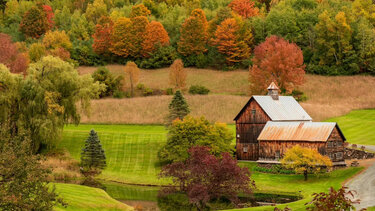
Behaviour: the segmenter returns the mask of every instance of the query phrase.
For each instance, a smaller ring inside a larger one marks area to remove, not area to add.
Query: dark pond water
[[[158,192],[160,189],[160,187],[150,186],[132,185],[128,185],[116,183],[105,183],[103,185],[106,187],[106,191],[111,197],[129,205],[144,211],[174,210],[178,211],[181,210],[192,210],[188,206],[186,197],[181,195],[174,196],[167,199],[158,199]],[[287,203],[301,199],[299,195],[295,193],[276,193],[256,192],[251,199],[248,197],[240,197],[242,205],[247,207],[252,206],[257,206],[266,205],[270,203]],[[212,205],[212,210],[221,209],[228,209],[233,208],[225,202],[220,202]]]

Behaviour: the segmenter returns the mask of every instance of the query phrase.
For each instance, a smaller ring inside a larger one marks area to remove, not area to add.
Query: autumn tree
[[[187,74],[187,72],[181,59],[176,59],[170,67],[169,76],[169,84],[173,86],[176,89],[181,89],[185,88],[186,84]]]
[[[107,57],[110,53],[111,41],[111,37],[113,30],[113,24],[112,20],[108,17],[104,16],[102,16],[99,20],[95,28],[95,32],[93,36],[94,42],[92,46],[94,51],[98,54],[101,55],[107,55]]]
[[[346,211],[355,210],[354,204],[358,204],[361,202],[358,200],[353,200],[350,198],[354,198],[354,192],[349,190],[350,191],[347,191],[348,187],[341,187],[340,189],[336,190],[332,187],[330,187],[330,189],[328,193],[324,192],[319,193],[315,193],[311,196],[313,196],[313,200],[305,205],[313,205],[308,207],[307,206],[306,210],[317,211]]]
[[[28,60],[26,56],[22,53],[19,52],[16,44],[11,42],[11,38],[10,36],[6,34],[0,33],[0,63],[4,64],[5,65],[14,73],[25,73],[28,65]]]
[[[163,177],[173,177],[173,182],[172,187],[164,188],[163,193],[166,194],[177,192],[183,192],[188,196],[190,204],[194,205],[199,210],[206,208],[206,203],[212,200],[223,198],[229,199],[233,204],[237,205],[239,202],[238,195],[241,193],[251,194],[255,186],[255,182],[250,177],[251,175],[247,167],[239,167],[237,161],[231,157],[229,153],[223,153],[221,158],[216,157],[210,153],[210,147],[195,146],[190,148],[188,151],[189,156],[186,161],[181,161],[170,164],[162,168],[160,175]]]
[[[47,19],[49,26],[48,24],[50,30],[51,29],[54,27],[54,14],[52,9],[51,6],[47,5],[43,5],[42,7]]]
[[[355,36],[356,44],[357,53],[359,58],[361,72],[366,72],[375,73],[375,37],[374,28],[372,28],[370,24],[366,19],[362,18],[358,21],[358,31]]]
[[[131,26],[132,28],[132,21],[128,18],[119,18],[114,24],[112,37],[111,38],[112,44],[110,50],[113,53],[118,56],[126,58],[130,55],[130,49],[132,45],[132,41],[130,31]]]
[[[38,38],[50,29],[50,24],[46,15],[42,8],[36,7],[38,6],[33,6],[32,8],[27,11],[24,15],[20,24],[20,30],[23,34],[27,36],[27,37]]]
[[[276,36],[271,36],[266,39],[266,41],[257,46],[254,50],[253,65],[250,69],[250,77],[249,75],[250,86],[252,93],[262,93],[271,82],[276,82],[280,89],[287,93],[291,93],[295,86],[303,84],[305,72],[304,70],[305,66],[303,63],[303,54],[300,48],[296,45]]]
[[[134,62],[127,62],[127,63],[124,69],[125,69],[125,73],[128,75],[130,84],[131,92],[131,96],[134,96],[134,86],[138,83],[139,79],[140,70]]]
[[[143,4],[137,4],[139,5],[134,5],[131,10],[130,17],[133,18],[139,16],[144,16],[146,17],[151,14],[151,11]]]
[[[47,50],[49,54],[60,58],[65,61],[66,61],[71,58],[70,57],[70,51],[72,47],[72,44],[70,40],[68,35],[63,31],[59,31],[55,30],[57,31],[48,31],[43,38],[43,44]]]
[[[94,0],[92,4],[90,2],[88,5],[85,14],[88,20],[94,22],[92,23],[97,23],[99,19],[103,16],[107,16],[108,14],[107,10],[107,6],[104,1],[105,0]]]
[[[230,18],[223,21],[217,28],[215,34],[215,38],[213,41],[214,45],[217,47],[218,51],[226,56],[226,60],[228,65],[235,63],[241,62],[241,61],[250,57],[250,52],[251,50],[250,45],[252,42],[252,34],[248,31],[244,33],[243,27],[241,27],[241,20],[237,20],[233,18]]]
[[[131,56],[135,58],[141,57],[143,53],[143,47],[144,37],[146,32],[146,28],[149,23],[148,19],[144,16],[138,16],[131,19],[132,25],[130,29],[130,37],[132,44],[130,49],[129,47],[130,55]]]
[[[180,32],[180,39],[178,43],[178,52],[183,55],[187,56],[195,54],[200,54],[206,52],[207,50],[206,46],[208,38],[208,24],[203,10],[199,9],[194,9],[189,18],[187,18],[181,27]]]
[[[232,149],[230,145],[233,138],[233,136],[226,125],[226,124],[217,122],[213,124],[203,117],[197,118],[187,116],[182,119],[178,119],[174,121],[169,127],[168,135],[166,144],[159,150],[158,155],[160,161],[165,162],[170,162],[183,161],[188,158],[188,150],[193,146],[206,146],[210,148],[210,153],[216,156],[220,156],[224,152],[231,152]]]
[[[40,60],[41,58],[47,54],[45,46],[41,43],[37,42],[39,43],[32,43],[34,44],[30,45],[28,55],[29,53],[29,58],[31,62],[36,62]]]
[[[230,4],[228,6],[235,12],[244,18],[248,18],[250,17],[257,16],[259,12],[259,9],[255,7],[254,2],[255,1],[247,0],[232,0]]]
[[[143,47],[143,55],[144,57],[148,57],[155,51],[157,47],[161,47],[169,45],[169,38],[168,34],[161,23],[156,21],[151,21],[146,27],[143,38],[142,49]]]
[[[282,165],[287,168],[294,169],[296,173],[303,174],[306,182],[309,173],[316,173],[320,172],[322,168],[327,167],[332,167],[332,161],[326,156],[321,155],[318,151],[314,149],[306,148],[297,145],[292,148],[286,151],[281,161]]]

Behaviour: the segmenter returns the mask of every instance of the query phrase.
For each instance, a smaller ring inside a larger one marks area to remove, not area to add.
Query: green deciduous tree
[[[193,146],[206,146],[210,148],[210,153],[216,156],[220,156],[224,152],[230,152],[232,149],[230,145],[233,138],[232,134],[224,123],[218,123],[212,124],[207,120],[203,117],[198,118],[194,118],[190,116],[186,116],[183,120],[175,120],[169,128],[167,139],[167,143],[159,150],[158,155],[159,159],[163,162],[170,162],[183,161],[188,158],[188,150]]]
[[[112,95],[114,91],[119,90],[120,90],[121,86],[121,81],[124,79],[120,76],[115,77],[106,67],[99,67],[92,75],[94,81],[98,81],[100,84],[104,84],[106,87],[106,89],[101,92],[100,97],[104,97]]]
[[[332,163],[329,157],[321,155],[317,150],[308,148],[304,148],[298,145],[297,145],[292,148],[289,149],[284,155],[281,161],[282,165],[288,168],[295,169],[296,173],[303,174],[305,179],[306,181],[309,173],[316,173],[320,172],[322,168],[327,167],[331,167]]]
[[[103,16],[107,16],[108,14],[107,10],[107,6],[104,2],[104,0],[93,0],[95,1],[91,4],[90,2],[88,5],[85,14],[88,20],[93,22],[95,24],[97,23],[99,19]]]
[[[46,50],[45,46],[41,43],[37,42],[39,43],[33,43],[29,48],[29,53],[28,51],[29,57],[29,59],[32,61],[30,62],[35,62],[39,61],[42,57],[46,55]]]
[[[173,97],[171,102],[169,105],[169,109],[168,122],[169,124],[173,121],[177,119],[179,119],[181,120],[190,113],[190,110],[188,105],[180,90],[177,90],[175,93],[174,97]]]
[[[100,142],[99,138],[97,134],[94,130],[91,130],[89,136],[86,141],[81,153],[81,161],[80,166],[81,164],[83,174],[87,176],[94,176],[100,174],[102,170],[106,167],[106,158],[105,153]]]

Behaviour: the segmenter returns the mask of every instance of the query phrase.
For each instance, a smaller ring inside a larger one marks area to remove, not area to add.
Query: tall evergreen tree
[[[103,170],[106,166],[106,158],[105,153],[103,149],[97,134],[94,130],[91,130],[88,138],[86,141],[85,146],[82,150],[81,155],[81,165],[84,174],[89,176],[92,175],[100,174],[101,170]]]
[[[170,104],[169,105],[169,110],[168,121],[170,124],[173,120],[178,119],[182,120],[184,117],[190,113],[190,110],[188,105],[180,90],[177,90]]]

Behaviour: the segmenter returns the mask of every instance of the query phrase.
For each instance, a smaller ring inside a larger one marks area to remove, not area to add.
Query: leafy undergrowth
[[[332,122],[337,122],[340,128],[343,132],[348,142],[358,144],[371,145],[375,145],[375,109],[367,110],[355,110],[344,116],[339,117],[326,120]]]
[[[129,210],[133,210],[133,208],[110,197],[104,190],[90,187],[72,184],[52,183],[56,187],[56,191],[63,200],[69,205],[66,207],[58,206],[53,209],[57,211],[64,210],[68,211],[83,210],[91,210],[118,211],[122,210],[126,211]]]

